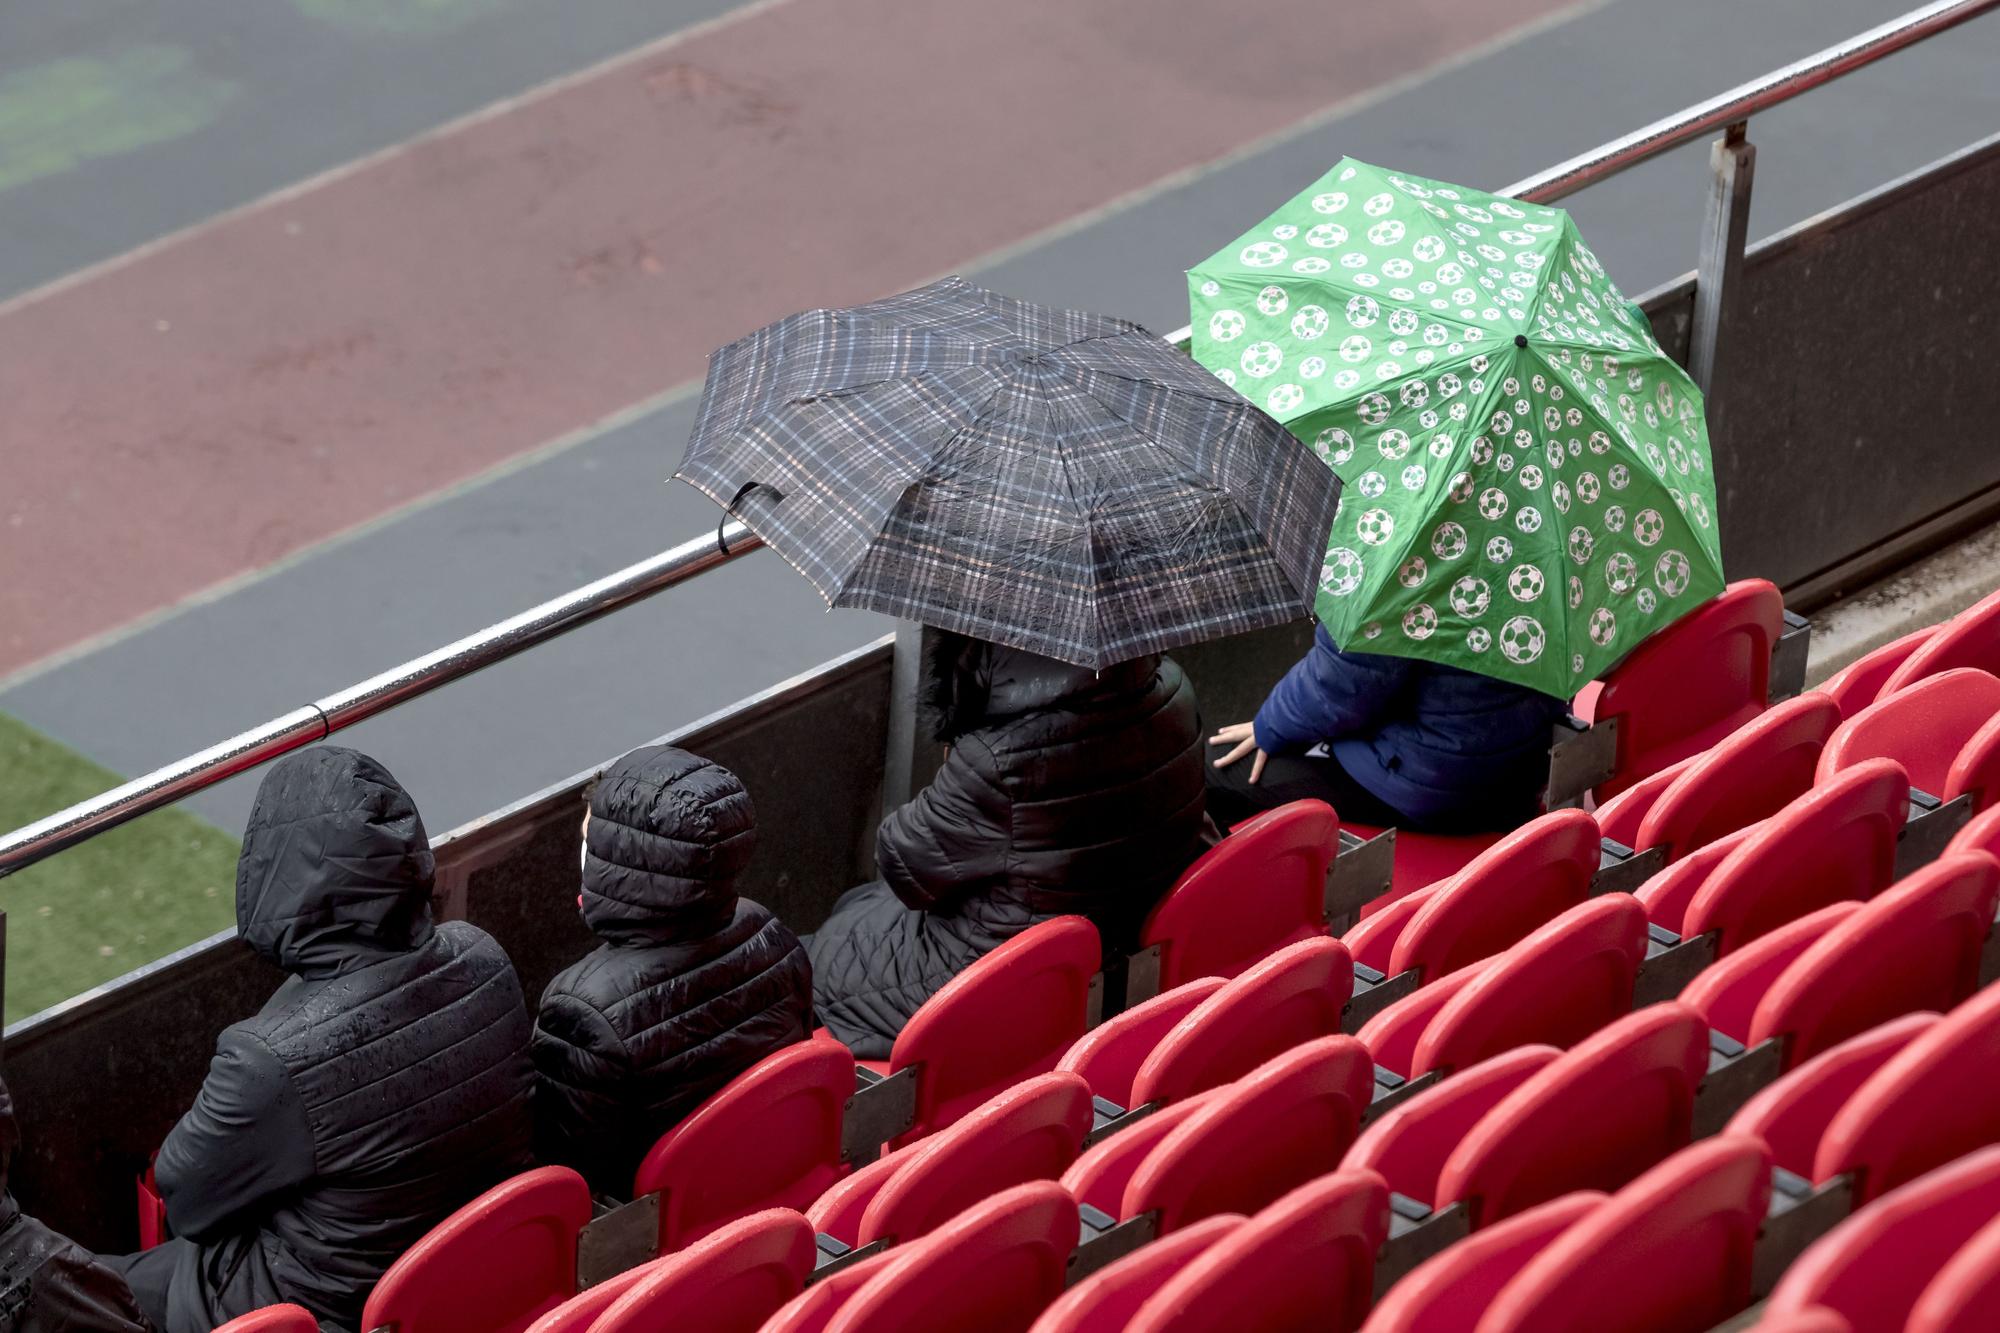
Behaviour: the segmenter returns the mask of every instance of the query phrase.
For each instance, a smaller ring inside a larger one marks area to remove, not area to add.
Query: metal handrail
[[[743,555],[763,544],[742,523],[731,521],[718,536],[703,535],[222,742],[0,837],[0,878],[103,831],[347,727]],[[1558,199],[1702,135],[1735,123],[1998,7],[2000,0],[1938,0],[1510,186],[1500,193],[1537,203]],[[1191,332],[1184,327],[1168,339],[1183,342]]]

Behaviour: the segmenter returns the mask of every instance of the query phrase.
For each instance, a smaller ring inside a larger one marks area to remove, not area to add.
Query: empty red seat
[[[650,1276],[659,1260],[653,1260],[619,1273],[577,1294],[541,1317],[529,1326],[528,1333],[588,1333],[602,1315],[637,1283]]]
[[[1892,759],[1903,767],[1912,786],[1937,796],[1943,793],[1952,764],[1971,737],[2000,711],[2000,678],[1969,667],[1926,676],[1866,707],[1842,724],[1821,754],[1818,770],[1820,782],[1869,759]]]
[[[1844,1318],[1831,1310],[1816,1306],[1799,1310],[1773,1314],[1767,1312],[1760,1316],[1755,1327],[1757,1333],[1853,1333],[1852,1325]]]
[[[1390,970],[1395,945],[1405,927],[1428,902],[1453,881],[1446,879],[1401,896],[1380,910],[1365,914],[1359,922],[1340,937],[1350,950],[1353,961],[1386,973]]]
[[[230,1321],[216,1329],[214,1333],[318,1333],[319,1326],[314,1316],[304,1308],[291,1304],[280,1304],[253,1311]]]
[[[1937,632],[1937,626],[1928,626],[1872,650],[1828,678],[1817,688],[1834,702],[1844,717],[1850,717],[1879,698],[1889,678],[1911,655]]]
[[[1962,796],[1970,796],[1972,809],[1982,811],[1994,805],[1996,796],[2000,796],[2000,713],[1996,713],[1965,742],[1949,767],[1942,790],[1937,793],[1942,800],[1950,801]]]
[[[1126,1187],[1142,1162],[1163,1139],[1224,1089],[1218,1088],[1186,1097],[1104,1137],[1084,1151],[1060,1179],[1080,1203],[1086,1203],[1113,1217],[1119,1216]]]
[[[453,1213],[396,1260],[376,1284],[365,1303],[362,1328],[400,1333],[443,1333],[470,1328],[518,1333],[576,1293],[577,1232],[592,1218],[591,1194],[582,1176],[567,1167],[536,1168],[504,1181]]]
[[[838,1308],[827,1326],[827,1333],[932,1333],[947,1329],[960,1333],[1023,1333],[1063,1289],[1068,1261],[1081,1230],[1074,1200],[1053,1181],[1038,1181],[1009,1188],[971,1207],[921,1241],[890,1250],[890,1260]],[[704,1328],[705,1324],[676,1322],[673,1327]]]
[[[1370,1169],[1383,1177],[1393,1191],[1429,1206],[1436,1201],[1438,1176],[1451,1152],[1481,1118],[1523,1082],[1562,1054],[1556,1047],[1535,1045],[1520,1047],[1470,1067],[1380,1114],[1358,1137],[1340,1163],[1344,1169]]]
[[[1408,1078],[1414,1065],[1417,1046],[1437,1013],[1459,993],[1498,963],[1499,959],[1488,959],[1465,967],[1440,980],[1393,1001],[1367,1021],[1356,1034],[1370,1050],[1379,1066]]]
[[[1476,1326],[1476,1333],[1528,1333],[1541,1330],[1588,1329],[1595,1333],[1703,1333],[1750,1303],[1754,1246],[1769,1203],[1771,1164],[1764,1145],[1752,1137],[1723,1135],[1686,1148],[1652,1168],[1556,1236],[1503,1287]]]
[[[1088,1082],[1094,1095],[1123,1107],[1133,1106],[1132,1084],[1141,1065],[1170,1030],[1225,983],[1219,978],[1204,978],[1179,985],[1131,1007],[1091,1030],[1075,1042],[1056,1065],[1059,1070],[1078,1073]]]
[[[1836,925],[1861,909],[1861,903],[1848,901],[1833,904],[1777,928],[1705,968],[1676,997],[1700,1013],[1711,1027],[1747,1045],[1757,1007],[1780,975]]]
[[[1686,913],[1694,898],[1713,873],[1759,826],[1754,824],[1716,840],[1683,856],[1649,878],[1634,892],[1653,923],[1680,934],[1684,933]]]
[[[1133,1172],[1116,1215],[1123,1218],[1154,1214],[1162,1235],[1205,1217],[1225,1213],[1251,1213],[1312,1177],[1335,1169],[1355,1137],[1373,1090],[1373,1067],[1366,1050],[1353,1036],[1322,1037],[1278,1056],[1217,1093],[1158,1142]]]
[[[898,1250],[891,1248],[852,1262],[818,1279],[781,1308],[765,1324],[759,1333],[823,1333],[840,1309],[888,1263],[898,1257]]]
[[[799,1294],[817,1256],[813,1229],[804,1217],[792,1210],[774,1209],[732,1222],[670,1257],[654,1261],[591,1326],[591,1333],[650,1333],[663,1327],[700,1329],[707,1333],[756,1333],[773,1314]],[[456,1324],[458,1329],[481,1328],[479,1324]]]
[[[1423,906],[1400,933],[1391,954],[1390,974],[1416,969],[1426,983],[1508,948],[1539,926],[1586,900],[1602,854],[1597,822],[1583,811],[1563,810],[1544,815],[1513,831],[1475,858],[1462,872],[1427,894]]]
[[[1989,808],[1976,815],[1954,835],[1947,848],[1951,852],[1971,850],[1978,850],[2000,855],[2000,808]]]
[[[1695,1093],[1707,1068],[1709,1028],[1693,1010],[1672,1002],[1643,1008],[1586,1039],[1533,1074],[1476,1123],[1447,1159],[1438,1184],[1439,1203],[1464,1201],[1476,1226],[1483,1226],[1577,1189],[1617,1189],[1689,1142]]]
[[[1140,947],[1160,946],[1159,986],[1164,990],[1201,977],[1233,977],[1277,949],[1325,933],[1325,888],[1327,871],[1339,848],[1339,822],[1332,808],[1320,800],[1296,801],[1243,823],[1193,864],[1155,907],[1140,933]]]
[[[1388,1190],[1379,1177],[1364,1171],[1339,1171],[1312,1181],[1278,1199],[1194,1256],[1143,1303],[1127,1327],[1130,1333],[1213,1333],[1217,1330],[1322,1330],[1326,1333],[1348,1333],[1359,1325],[1371,1304],[1375,1256],[1388,1232]]]
[[[1341,1032],[1343,1009],[1353,990],[1353,972],[1349,954],[1339,941],[1321,935],[1290,946],[1261,961],[1214,992],[1171,1029],[1142,1064],[1133,1081],[1133,1103],[1170,1102],[1235,1079],[1276,1054],[1317,1037]]]
[[[1595,812],[1602,836],[1634,848],[1645,818],[1659,798],[1700,756],[1690,756],[1634,783],[1598,806]]]
[[[1684,935],[1717,934],[1717,954],[1726,954],[1778,926],[1837,901],[1867,899],[1894,878],[1897,840],[1908,813],[1908,780],[1891,761],[1876,758],[1838,772],[1761,823],[1704,879],[1683,916]],[[1822,757],[1834,752],[1831,742]]]
[[[1808,693],[1776,705],[1742,725],[1692,761],[1677,780],[1657,798],[1641,823],[1635,847],[1663,847],[1670,861],[1777,812],[1813,785],[1816,767],[1826,742],[1840,724],[1840,712],[1826,695]]]
[[[1646,949],[1647,916],[1635,897],[1625,894],[1607,894],[1581,903],[1533,932],[1496,959],[1440,1009],[1424,1030],[1413,1055],[1410,1075],[1464,1068],[1518,1046],[1532,1043],[1567,1047],[1631,1010],[1637,971]]]
[[[1911,684],[1949,670],[1969,668],[2000,674],[2000,592],[1993,593],[1942,624],[1893,671],[1881,692],[1885,695],[1905,688]]]
[[[1091,981],[1101,964],[1097,930],[1082,917],[1066,916],[1039,923],[979,959],[934,994],[911,1019],[892,1046],[888,1072],[916,1066],[916,1121],[895,1143],[910,1143],[950,1124],[1000,1090],[1024,1078],[1050,1071],[1087,1028]]]
[[[2000,1310],[2000,1215],[1996,1215],[1960,1247],[1930,1280],[1919,1295],[1904,1326],[1904,1333],[1981,1333],[1992,1328],[1996,1310]]]
[[[1463,835],[1437,834],[1398,829],[1393,847],[1392,884],[1389,892],[1364,906],[1360,913],[1362,920],[1393,905],[1404,896],[1455,875],[1503,835],[1497,832]],[[1349,821],[1344,824],[1346,830],[1364,839],[1372,839],[1385,831],[1385,827]]]
[[[1499,1291],[1541,1250],[1609,1197],[1600,1192],[1579,1191],[1527,1210],[1454,1243],[1410,1271],[1390,1289],[1363,1326],[1362,1333],[1464,1333],[1471,1318],[1487,1308]]]
[[[1753,1094],[1730,1120],[1725,1131],[1758,1136],[1771,1148],[1776,1165],[1810,1179],[1820,1138],[1837,1111],[1876,1069],[1940,1019],[1936,1013],[1911,1013],[1882,1024],[1818,1054]]]
[[[1029,1333],[1123,1333],[1145,1300],[1176,1272],[1218,1240],[1235,1230],[1245,1219],[1238,1215],[1224,1214],[1207,1218],[1153,1241],[1073,1286],[1038,1318]]]
[[[1989,1147],[1942,1165],[1877,1197],[1808,1246],[1783,1274],[1766,1307],[1775,1315],[1813,1306],[1831,1309],[1849,1321],[1856,1333],[1900,1333],[1920,1293],[1956,1251],[2000,1213],[2000,1148]],[[1987,1310],[1985,1327],[1992,1327],[1992,1310]]]
[[[868,1206],[885,1185],[913,1156],[919,1145],[913,1144],[887,1153],[839,1180],[805,1210],[816,1230],[851,1246],[857,1244],[862,1217]]]
[[[659,1192],[660,1252],[671,1252],[728,1222],[777,1206],[803,1210],[849,1170],[841,1159],[844,1105],[855,1089],[855,1060],[846,1048],[833,1040],[812,1040],[782,1048],[738,1076],[660,1139],[639,1165],[633,1186],[634,1196]]]

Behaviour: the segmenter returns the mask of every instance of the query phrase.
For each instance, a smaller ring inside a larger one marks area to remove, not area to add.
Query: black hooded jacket
[[[1175,662],[1153,655],[1094,672],[1034,654],[975,641],[947,641],[945,660],[933,670],[933,703],[945,714],[938,738],[950,744],[949,756],[931,785],[884,819],[877,834],[879,883],[845,895],[811,942],[816,1004],[825,1026],[864,1058],[882,1058],[914,1009],[968,964],[1039,920],[1071,912],[1092,918],[1112,948],[1125,944],[1152,905],[1200,851],[1204,828],[1204,773],[1199,720],[1193,690]]]
[[[637,1165],[656,1139],[746,1067],[810,1033],[811,977],[804,950],[792,932],[760,905],[738,897],[735,885],[755,849],[755,819],[750,797],[734,773],[673,747],[655,746],[628,753],[607,771],[592,797],[582,889],[583,918],[605,943],[553,979],[543,995],[534,1037],[537,1146],[541,1160],[575,1166],[599,1192],[622,1196],[631,1189]]]
[[[14,1333],[142,1333],[149,1328],[124,1280],[68,1239],[22,1212],[8,1188],[8,1171],[20,1138],[9,1092],[0,1081],[0,1329]]]
[[[352,1333],[372,1285],[400,1254],[458,1206],[529,1163],[529,1020],[515,969],[492,937],[460,921],[433,926],[430,909],[433,863],[426,832],[411,799],[380,764],[354,751],[323,745],[286,758],[266,774],[249,821],[237,874],[239,935],[254,951],[292,974],[255,1016],[226,1028],[197,1100],[164,1142],[154,1169],[173,1233],[194,1242],[180,1256],[167,1296],[166,1333],[199,1333],[262,1305],[291,1301],[311,1309],[325,1328]]]

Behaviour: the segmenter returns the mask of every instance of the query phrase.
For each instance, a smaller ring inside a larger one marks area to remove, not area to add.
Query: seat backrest
[[[2000,674],[2000,592],[1993,593],[1937,627],[1934,634],[1916,649],[1891,674],[1882,691],[1884,695],[1902,689],[1918,681],[1953,669],[1972,668]]]
[[[1476,962],[1388,1004],[1364,1024],[1356,1034],[1370,1050],[1379,1065],[1399,1075],[1409,1078],[1419,1042],[1439,1011],[1474,980],[1499,963],[1498,958]]]
[[[1404,928],[1429,901],[1451,884],[1448,879],[1421,888],[1399,897],[1379,910],[1367,915],[1340,937],[1349,948],[1353,961],[1386,973],[1390,971],[1394,948]]]
[[[1535,1207],[1460,1239],[1405,1274],[1376,1305],[1361,1333],[1463,1333],[1472,1315],[1486,1308],[1503,1287],[1543,1248],[1606,1200],[1607,1194],[1580,1190]]]
[[[889,1151],[839,1180],[804,1211],[818,1232],[831,1236],[850,1246],[857,1245],[862,1217],[868,1206],[892,1177],[908,1163],[921,1145],[914,1144]]]
[[[1075,1162],[1093,1119],[1090,1089],[1079,1074],[1052,1071],[1004,1090],[947,1129],[915,1147],[909,1161],[885,1182],[863,1213],[858,1234],[860,1245],[882,1240],[900,1243],[927,1234],[978,1200],[1018,1184],[1035,1180],[1055,1180]]]
[[[1812,786],[1820,754],[1840,722],[1839,711],[1827,696],[1810,692],[1770,707],[1694,759],[1680,777],[1657,799],[1641,824],[1637,847],[1665,847],[1669,861],[1775,813]]]
[[[401,1256],[375,1285],[365,1302],[363,1328],[409,1333],[476,1327],[500,1333],[517,1333],[575,1294],[577,1235],[593,1214],[589,1189],[582,1176],[565,1166],[537,1168],[505,1180],[449,1216]]]
[[[1724,1135],[1685,1148],[1635,1179],[1555,1238],[1502,1288],[1476,1326],[1476,1333],[1527,1333],[1531,1330],[1585,1327],[1610,1333],[1669,1333],[1673,1330],[1705,1330],[1739,1312],[1751,1301],[1754,1246],[1770,1199],[1771,1163],[1765,1146],[1753,1137]]]
[[[800,1293],[817,1255],[812,1225],[799,1212],[777,1208],[732,1222],[676,1254],[649,1265],[648,1272],[621,1295],[591,1327],[591,1333],[649,1333],[662,1327],[700,1329],[707,1333],[756,1333],[771,1316]]]
[[[1694,898],[1717,867],[1758,829],[1759,825],[1754,824],[1709,843],[1656,872],[1635,891],[1651,922],[1678,933],[1684,933],[1686,913]]]
[[[1481,1227],[1576,1189],[1618,1189],[1689,1142],[1695,1093],[1708,1065],[1708,1027],[1693,1010],[1670,1001],[1639,1010],[1591,1036],[1532,1075],[1476,1123],[1447,1159],[1438,1181],[1438,1203],[1464,1201]]]
[[[1821,753],[1817,773],[1822,783],[1838,772],[1869,759],[1892,759],[1903,766],[1912,785],[1935,796],[1943,793],[1953,761],[1970,738],[2000,711],[2000,679],[1984,671],[1961,668],[1922,678],[1878,700],[1842,723]]]
[[[1080,1074],[1089,1084],[1094,1095],[1126,1108],[1132,1105],[1132,1083],[1140,1066],[1167,1033],[1224,983],[1222,979],[1210,977],[1188,982],[1152,997],[1107,1020],[1078,1039],[1060,1059],[1056,1069]]]
[[[2000,1212],[2000,1147],[1989,1147],[1951,1161],[1873,1199],[1808,1246],[1787,1269],[1772,1292],[1767,1309],[1776,1314],[1819,1305],[1841,1314],[1861,1333],[1877,1329],[1901,1330],[1919,1294],[1947,1260]]]
[[[1309,1329],[1348,1333],[1357,1328],[1372,1299],[1374,1258],[1389,1230],[1388,1190],[1380,1178],[1366,1171],[1337,1171],[1306,1183],[1254,1215],[1186,1263],[1143,1303],[1128,1327],[1129,1333],[1208,1333],[1220,1329]]]
[[[633,1185],[634,1197],[659,1191],[660,1251],[671,1252],[725,1223],[773,1207],[805,1209],[848,1170],[841,1158],[844,1105],[854,1092],[855,1060],[847,1048],[833,1040],[801,1041],[773,1053],[731,1081],[656,1143],[639,1165]]]
[[[302,1307],[291,1304],[279,1304],[253,1311],[232,1320],[216,1329],[214,1333],[318,1333],[319,1326],[314,1316]]]
[[[1863,762],[1827,779],[1760,824],[1704,879],[1682,918],[1687,936],[1716,931],[1719,956],[1811,911],[1841,900],[1865,900],[1893,881],[1898,837],[1908,815],[1908,780],[1893,761],[1879,759]]]
[[[1757,1006],[1747,1040],[1753,1045],[1776,1035],[1785,1040],[1787,1067],[1893,1017],[1920,1010],[1946,1010],[1977,989],[1982,952],[2000,902],[2000,860],[1985,852],[1957,853],[1923,867],[1887,889],[1829,930],[1778,976]]]
[[[1114,1217],[1119,1215],[1126,1187],[1143,1160],[1173,1130],[1224,1090],[1219,1088],[1189,1096],[1148,1115],[1090,1145],[1061,1177],[1061,1181],[1080,1203],[1086,1203]]]
[[[1595,812],[1602,836],[1635,848],[1644,819],[1658,799],[1697,759],[1698,755],[1677,762],[1634,783],[1598,806]]]
[[[1676,997],[1700,1013],[1711,1027],[1738,1041],[1747,1043],[1757,1007],[1779,976],[1829,930],[1861,909],[1861,903],[1851,901],[1832,904],[1777,928],[1706,967]]]
[[[1035,1321],[1028,1333],[1123,1333],[1145,1300],[1166,1280],[1218,1240],[1235,1230],[1245,1219],[1237,1214],[1211,1216],[1149,1243],[1070,1288]]]
[[[1386,1111],[1366,1127],[1342,1160],[1342,1168],[1371,1170],[1382,1176],[1394,1192],[1427,1205],[1435,1203],[1438,1176],[1447,1158],[1473,1125],[1524,1081],[1562,1054],[1555,1046],[1531,1045],[1500,1054],[1455,1074]]]
[[[2000,808],[1987,808],[1974,817],[1955,834],[1947,847],[1947,851],[1981,850],[2000,855]]]
[[[1783,630],[1783,599],[1776,586],[1764,580],[1742,580],[1645,641],[1606,676],[1593,711],[1594,722],[1620,718],[1614,777],[1597,788],[1598,799],[1608,799],[1638,780],[1704,749],[1763,711],[1768,697],[1771,648]]]
[[[649,1276],[664,1258],[638,1265],[615,1275],[577,1294],[542,1316],[529,1326],[527,1333],[588,1333],[600,1317],[632,1287]]]
[[[1826,679],[1817,689],[1835,702],[1843,717],[1850,717],[1879,698],[1889,678],[1911,655],[1937,632],[1938,626],[1927,626],[1870,651]]]
[[[828,1325],[828,1333],[929,1333],[944,1329],[962,1329],[972,1333],[1021,1333],[1063,1290],[1068,1260],[1080,1237],[1079,1215],[1073,1199],[1054,1181],[1037,1181],[1011,1187],[971,1207],[916,1244],[895,1247],[891,1259],[842,1305]]]
[[[1919,1295],[1904,1326],[1904,1333],[1979,1333],[1992,1327],[1995,1311],[2000,1308],[2000,1214],[1970,1237],[1940,1268]]]
[[[1062,916],[1036,924],[974,962],[923,1003],[891,1047],[890,1071],[918,1065],[916,1121],[895,1143],[910,1143],[950,1124],[1002,1088],[1054,1068],[1061,1055],[1087,1030],[1091,982],[1101,963],[1097,930],[1082,917]]]
[[[1585,900],[1601,860],[1601,838],[1595,818],[1577,809],[1549,812],[1516,830],[1477,856],[1467,868],[1432,894],[1402,932],[1392,951],[1390,974],[1418,968],[1423,982],[1435,981],[1465,965],[1501,952],[1541,925]]]
[[[2000,1067],[2000,987],[1988,987],[1960,1005],[1889,1058],[1844,1103],[1828,1125],[1815,1154],[1812,1178],[1821,1182],[1843,1173],[1854,1173],[1856,1204],[1876,1197],[1956,1157],[2000,1141],[2000,1093],[1993,1092],[1987,1072]]]
[[[1799,1310],[1772,1314],[1767,1311],[1759,1318],[1755,1327],[1756,1333],[1855,1333],[1853,1326],[1842,1315],[1822,1307],[1815,1306]]]
[[[860,1259],[821,1277],[777,1311],[758,1333],[823,1333],[839,1310],[888,1263],[897,1257],[898,1252],[893,1248]]]
[[[1325,879],[1338,848],[1339,821],[1332,808],[1320,800],[1295,801],[1239,827],[1195,862],[1152,911],[1141,932],[1140,947],[1161,945],[1160,984],[1165,989],[1203,976],[1233,977],[1275,950],[1325,932]]]
[[[1342,1012],[1353,991],[1353,966],[1344,944],[1321,935],[1290,946],[1261,961],[1214,992],[1171,1029],[1142,1064],[1133,1081],[1134,1104],[1171,1101],[1234,1080],[1276,1054],[1313,1038],[1341,1032]]]
[[[1993,806],[2000,793],[2000,713],[1996,713],[1969,738],[1949,766],[1940,798],[1949,801],[1963,795],[1971,795],[1974,810],[1984,810]]]
[[[1818,1054],[1757,1091],[1739,1108],[1726,1127],[1727,1132],[1757,1135],[1771,1148],[1776,1165],[1809,1179],[1820,1138],[1837,1111],[1875,1070],[1939,1020],[1937,1013],[1920,1012],[1893,1019]]]
[[[1510,948],[1441,1008],[1417,1043],[1410,1075],[1465,1068],[1522,1044],[1545,1044],[1565,1048],[1631,1010],[1637,971],[1645,956],[1648,921],[1642,905],[1630,894],[1605,894],[1569,909]]]
[[[1205,1217],[1225,1213],[1251,1213],[1315,1176],[1335,1169],[1354,1139],[1373,1090],[1373,1065],[1365,1048],[1353,1037],[1338,1035],[1316,1039],[1280,1055],[1224,1089],[1164,1137],[1139,1164],[1127,1186],[1117,1215],[1122,1219],[1154,1213],[1160,1235]]]

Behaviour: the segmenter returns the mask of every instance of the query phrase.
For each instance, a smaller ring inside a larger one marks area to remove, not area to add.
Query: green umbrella
[[[1661,348],[1563,212],[1347,160],[1190,274],[1193,356],[1312,446],[1345,483],[1314,608],[1341,647],[1449,663],[1567,698],[1652,633],[1723,588],[1710,455],[1699,390]]]

